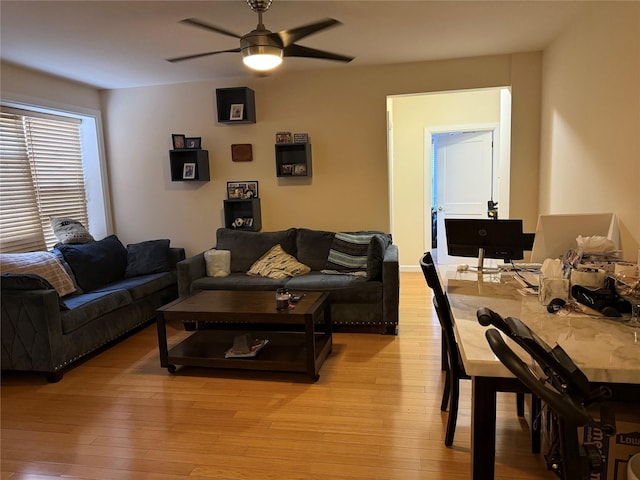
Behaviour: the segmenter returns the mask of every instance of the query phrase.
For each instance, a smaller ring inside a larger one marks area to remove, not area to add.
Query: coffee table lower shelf
[[[318,380],[320,367],[331,352],[332,346],[332,338],[330,334],[319,332],[314,334],[314,346],[309,348],[306,334],[302,332],[276,332],[264,331],[256,332],[254,336],[270,340],[258,353],[255,357],[245,358],[225,358],[225,353],[233,344],[233,337],[247,332],[210,329],[197,331],[181,342],[168,350],[167,363],[166,367],[170,373],[174,373],[177,365],[233,369],[307,373],[314,382]]]

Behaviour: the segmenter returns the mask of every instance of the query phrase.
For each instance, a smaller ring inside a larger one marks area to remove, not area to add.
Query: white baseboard
[[[421,267],[418,265],[400,265],[399,267],[399,271],[402,272],[421,272]]]

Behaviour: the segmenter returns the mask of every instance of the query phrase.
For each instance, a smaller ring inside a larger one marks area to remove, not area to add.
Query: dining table
[[[471,479],[476,480],[489,480],[494,478],[495,464],[496,417],[496,393],[506,391],[523,391],[524,385],[503,365],[490,348],[485,336],[486,327],[478,323],[476,311],[486,306],[503,317],[515,317],[522,321],[550,346],[560,345],[593,385],[607,385],[621,397],[640,399],[640,329],[625,325],[625,318],[609,318],[585,307],[579,310],[566,308],[551,314],[536,296],[525,291],[512,272],[487,273],[454,271],[445,267],[438,269],[451,305],[454,322],[454,331],[464,366],[472,381],[471,444]],[[526,362],[531,363],[531,356],[510,339],[505,339],[510,347]]]

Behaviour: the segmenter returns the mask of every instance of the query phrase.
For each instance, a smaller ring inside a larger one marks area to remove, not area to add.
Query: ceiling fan
[[[338,61],[343,62],[350,62],[354,57],[342,55],[298,45],[295,42],[305,37],[333,26],[341,24],[338,20],[327,18],[313,23],[274,33],[266,29],[262,21],[262,14],[268,10],[273,0],[246,0],[250,8],[258,14],[258,25],[254,30],[244,35],[239,35],[222,28],[197,19],[191,18],[181,20],[182,23],[240,39],[240,48],[201,53],[167,59],[170,62],[178,62],[216,54],[229,52],[242,53],[244,64],[255,70],[263,71],[272,69],[281,64],[283,57],[304,57]]]

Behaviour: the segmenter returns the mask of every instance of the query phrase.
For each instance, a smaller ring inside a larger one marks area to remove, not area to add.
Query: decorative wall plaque
[[[252,161],[252,144],[232,144],[231,147],[232,157],[232,161],[237,162],[245,162]]]

